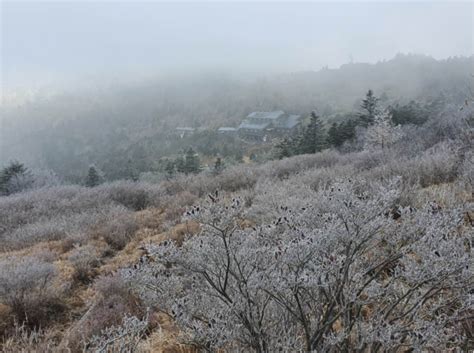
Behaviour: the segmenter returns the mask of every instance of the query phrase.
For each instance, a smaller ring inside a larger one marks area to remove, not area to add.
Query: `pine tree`
[[[340,124],[339,129],[339,134],[342,141],[341,142],[341,146],[345,141],[349,140],[351,140],[355,137],[356,133],[355,130],[358,124],[359,123],[355,120],[350,119]]]
[[[101,182],[101,178],[98,172],[94,166],[90,166],[89,171],[88,169],[88,174],[86,178],[85,185],[88,187],[94,187],[100,184]]]
[[[165,169],[167,176],[168,177],[172,177],[174,175],[175,171],[175,163],[171,160],[167,160],[166,164]]]
[[[320,119],[318,115],[313,111],[311,114],[311,118],[310,123],[304,131],[300,139],[298,148],[298,152],[302,154],[309,153],[315,153],[321,151],[325,147],[326,143],[326,136],[323,124]]]
[[[427,120],[429,115],[428,111],[418,103],[414,101],[412,101],[407,104],[401,106],[398,104],[389,108],[392,118],[392,123],[395,125],[402,125],[407,124],[420,125],[424,124]]]
[[[362,102],[361,107],[363,111],[359,116],[359,120],[361,125],[365,127],[372,125],[376,116],[378,112],[378,103],[379,99],[376,97],[371,89],[369,89],[366,95],[366,97]]]
[[[0,195],[9,195],[26,189],[31,186],[33,182],[32,177],[30,173],[26,167],[21,163],[17,161],[12,161],[9,166],[3,168],[0,174]]]
[[[328,130],[327,137],[327,141],[329,145],[337,147],[341,145],[342,143],[341,133],[340,129],[340,125],[335,122],[334,122]]]
[[[125,178],[129,180],[136,181],[138,181],[139,177],[139,171],[135,168],[134,161],[133,163],[132,159],[128,159],[125,171]]]
[[[185,173],[186,171],[185,164],[185,160],[183,156],[180,156],[176,158],[174,162],[175,168],[178,173]]]
[[[184,170],[185,174],[191,174],[191,173],[195,174],[199,172],[201,168],[200,167],[200,161],[198,156],[195,151],[191,148],[189,148],[186,153],[185,158]]]
[[[217,157],[216,161],[215,161],[213,173],[216,175],[221,173],[224,168],[224,164],[221,158],[219,157]]]
[[[292,141],[287,138],[285,138],[275,147],[277,147],[278,153],[277,155],[279,159],[281,159],[289,157],[293,155],[294,146],[293,145]]]

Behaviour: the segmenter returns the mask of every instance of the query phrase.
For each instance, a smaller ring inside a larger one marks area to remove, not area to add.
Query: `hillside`
[[[122,351],[145,352],[243,351],[266,352],[297,350],[306,351],[388,351],[474,349],[473,322],[474,158],[471,102],[431,118],[420,127],[411,126],[389,144],[369,144],[370,134],[366,132],[364,148],[344,153],[334,149],[257,164],[242,164],[226,168],[218,174],[179,175],[156,184],[126,181],[107,183],[91,188],[75,185],[50,186],[0,197],[0,350],[5,352]],[[398,59],[376,65],[391,70]],[[343,67],[334,74],[343,74],[350,67]],[[67,137],[67,119],[62,132]],[[310,99],[304,110],[315,104]]]
[[[0,165],[4,165],[13,159],[22,161],[33,168],[52,170],[66,181],[79,182],[92,163],[102,170],[109,181],[126,178],[130,161],[141,160],[132,166],[139,173],[157,170],[160,158],[175,157],[177,153],[191,146],[206,159],[219,155],[233,159],[249,153],[246,147],[235,141],[220,141],[216,133],[218,126],[237,126],[250,111],[284,110],[289,113],[307,116],[315,109],[325,121],[342,120],[358,111],[362,99],[370,87],[385,106],[414,100],[423,104],[462,104],[469,94],[474,58],[453,58],[439,61],[423,55],[399,55],[392,59],[374,64],[353,63],[344,65],[337,69],[324,69],[317,72],[302,72],[261,77],[238,77],[222,74],[181,77],[163,77],[148,81],[116,85],[98,84],[85,89],[43,97],[39,96],[19,105],[4,105],[1,110],[2,138],[0,142]],[[199,137],[202,141],[178,141],[173,133],[176,126],[200,127],[204,131]]]

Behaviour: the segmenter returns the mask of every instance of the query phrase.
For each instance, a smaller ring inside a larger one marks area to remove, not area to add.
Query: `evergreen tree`
[[[86,179],[85,184],[88,187],[94,187],[100,184],[101,182],[101,178],[98,172],[94,166],[90,166]]]
[[[139,174],[142,172],[149,171],[151,168],[149,161],[147,157],[147,153],[145,149],[142,145],[137,145],[132,149],[131,154],[131,159],[133,167],[134,173],[131,174],[138,179]]]
[[[304,131],[300,139],[298,149],[298,153],[302,154],[309,153],[315,153],[321,151],[325,147],[326,143],[326,136],[323,124],[320,119],[318,115],[313,111],[311,114],[311,118],[310,123]]]
[[[340,125],[335,122],[334,122],[328,130],[327,136],[327,140],[328,144],[332,146],[338,147],[343,143],[341,133],[340,127],[341,129],[342,124]]]
[[[178,173],[185,173],[186,171],[185,162],[185,158],[184,160],[183,156],[180,156],[176,158],[174,162],[175,168]]]
[[[126,166],[125,173],[125,179],[131,180],[134,181],[138,181],[139,177],[139,172],[135,167],[133,162],[132,159],[128,159]]]
[[[359,118],[360,124],[365,127],[369,126],[369,125],[373,124],[375,117],[378,112],[378,103],[379,99],[376,97],[371,89],[369,89],[366,95],[366,97],[362,102],[361,107],[363,111],[360,113]]]
[[[17,161],[12,161],[7,167],[3,168],[0,174],[0,195],[9,195],[26,189],[30,187],[33,182],[32,176],[26,167],[21,163]]]
[[[191,174],[191,173],[195,174],[199,172],[201,168],[200,167],[200,161],[198,156],[195,151],[191,148],[189,148],[186,153],[185,158],[184,170],[185,174]]]
[[[278,153],[277,155],[279,159],[281,159],[289,157],[293,155],[294,145],[293,147],[292,141],[287,138],[284,138],[277,146]]]
[[[428,119],[429,114],[427,110],[418,103],[414,101],[412,101],[405,105],[400,106],[398,104],[390,108],[392,123],[396,125],[412,124],[417,125],[421,125],[425,123]]]
[[[165,167],[165,172],[166,170],[167,177],[172,177],[174,175],[175,171],[175,163],[171,160],[167,160]]]
[[[220,174],[224,168],[224,164],[221,158],[219,157],[217,157],[217,158],[214,165],[214,169],[213,171],[215,175]]]
[[[341,146],[345,141],[352,140],[355,136],[355,130],[358,124],[356,120],[354,120],[350,119],[340,124],[339,129],[339,135],[341,140],[340,142]]]

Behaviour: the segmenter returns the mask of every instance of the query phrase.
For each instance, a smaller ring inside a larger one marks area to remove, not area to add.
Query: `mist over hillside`
[[[2,1],[0,5],[1,38],[0,103],[0,353],[291,353],[474,352],[474,3],[446,1],[293,2],[287,1],[119,1]]]
[[[4,164],[11,160],[20,160],[35,168],[52,169],[62,177],[71,178],[85,172],[91,163],[107,171],[106,162],[111,159],[117,164],[126,164],[128,159],[138,154],[142,158],[155,160],[175,154],[177,150],[187,147],[177,145],[172,133],[176,127],[187,126],[215,132],[219,126],[237,126],[246,115],[253,111],[281,110],[294,114],[308,115],[314,109],[325,120],[341,119],[341,115],[357,111],[367,90],[372,88],[385,106],[417,100],[425,103],[441,99],[447,104],[461,104],[469,94],[472,84],[471,76],[474,65],[474,58],[452,58],[445,60],[435,60],[427,55],[399,55],[390,60],[371,64],[346,64],[337,69],[325,69],[315,72],[300,72],[241,79],[224,74],[186,76],[132,83],[98,88],[92,91],[74,91],[45,98],[34,99],[19,105],[3,105],[2,110],[2,133],[0,162]],[[109,177],[113,179],[118,177],[116,172],[109,171]]]

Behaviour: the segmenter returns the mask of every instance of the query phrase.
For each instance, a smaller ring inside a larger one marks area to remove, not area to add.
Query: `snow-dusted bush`
[[[42,241],[69,239],[80,241],[89,235],[94,225],[108,223],[113,231],[109,236],[111,242],[121,248],[130,237],[133,232],[131,230],[133,221],[127,215],[133,212],[158,203],[159,187],[143,183],[120,182],[109,184],[104,184],[92,189],[78,186],[59,186],[35,190],[7,197],[0,198],[0,249],[6,250],[23,248]],[[123,227],[120,231],[119,226]]]
[[[391,178],[395,176],[401,176],[405,184],[426,187],[432,185],[450,182],[456,179],[458,171],[458,164],[460,159],[459,146],[448,142],[442,142],[432,147],[415,157],[407,158],[402,155],[398,155],[392,151],[385,156],[385,160],[375,167],[369,170],[361,170],[359,175],[368,180],[373,179],[378,180]]]
[[[466,154],[466,158],[465,159],[460,167],[460,170],[461,182],[465,183],[468,192],[474,192],[474,151],[470,151],[470,152]]]
[[[451,141],[462,139],[472,144],[473,132],[472,118],[474,110],[474,105],[472,104],[463,107],[461,111],[458,106],[452,105],[446,107],[441,113],[434,116],[425,124],[426,128],[424,132],[425,143],[426,147],[430,147],[444,140]]]
[[[69,262],[73,265],[75,271],[74,275],[75,279],[81,282],[85,283],[89,282],[89,281],[94,274],[94,269],[100,265],[103,255],[99,249],[91,244],[88,244],[83,246],[76,246],[71,252],[68,257]]]
[[[132,238],[139,227],[133,215],[127,213],[117,212],[108,214],[96,226],[93,232],[93,236],[103,238],[113,249],[119,250],[125,247],[126,245]]]
[[[139,268],[124,271],[123,276],[134,283],[143,300],[173,317],[182,330],[182,339],[210,351],[221,349],[228,351],[241,349],[259,352],[288,351],[350,351],[397,350],[409,347],[416,349],[447,349],[465,344],[466,336],[461,327],[466,321],[472,307],[472,296],[469,292],[473,279],[472,232],[462,227],[462,209],[443,210],[430,205],[420,210],[396,208],[395,202],[399,196],[397,180],[386,184],[350,179],[317,191],[306,188],[275,191],[275,206],[280,199],[279,215],[272,221],[244,229],[246,211],[239,199],[224,201],[213,195],[209,204],[194,207],[187,216],[200,222],[202,231],[179,246],[169,241],[148,248],[153,260]]]
[[[9,306],[13,313],[15,320],[21,323],[25,322],[30,326],[43,326],[55,315],[63,309],[63,295],[66,288],[64,283],[60,284],[54,283],[56,272],[54,265],[39,256],[9,256],[0,259],[0,302]]]
[[[133,220],[129,215],[129,211],[122,206],[114,205],[105,205],[101,208],[97,208],[81,210],[64,214],[59,213],[48,218],[41,217],[35,221],[33,217],[29,219],[25,218],[24,220],[29,222],[1,235],[2,242],[0,248],[4,250],[20,249],[43,241],[60,240],[68,239],[74,242],[81,242],[86,238],[92,235],[97,235],[99,230],[103,229],[102,234],[106,240],[117,245],[119,247],[123,247],[123,243],[130,239],[137,227]]]
[[[95,336],[101,336],[101,333],[108,328],[119,326],[122,324],[124,315],[131,317],[137,317],[141,318],[145,317],[146,312],[141,306],[141,301],[131,292],[127,283],[119,276],[115,275],[98,277],[94,282],[92,287],[95,293],[94,297],[89,300],[87,310],[84,314],[73,326],[65,339],[70,347],[75,351],[79,350]],[[115,332],[113,328],[111,332]]]
[[[57,174],[50,170],[38,169],[34,169],[33,171],[32,169],[33,183],[32,188],[35,189],[43,188],[47,188],[61,185],[62,182],[60,178]]]
[[[126,181],[122,181],[109,184],[105,184],[99,188],[98,192],[102,192],[106,194],[109,199],[130,209],[136,211],[141,210],[157,202],[158,187],[151,184],[143,183],[138,183]]]
[[[147,318],[141,319],[134,316],[125,315],[121,325],[108,327],[102,331],[100,335],[94,336],[86,346],[84,352],[105,353],[111,352],[116,353],[128,353],[137,351],[140,342],[144,335],[148,325]]]

